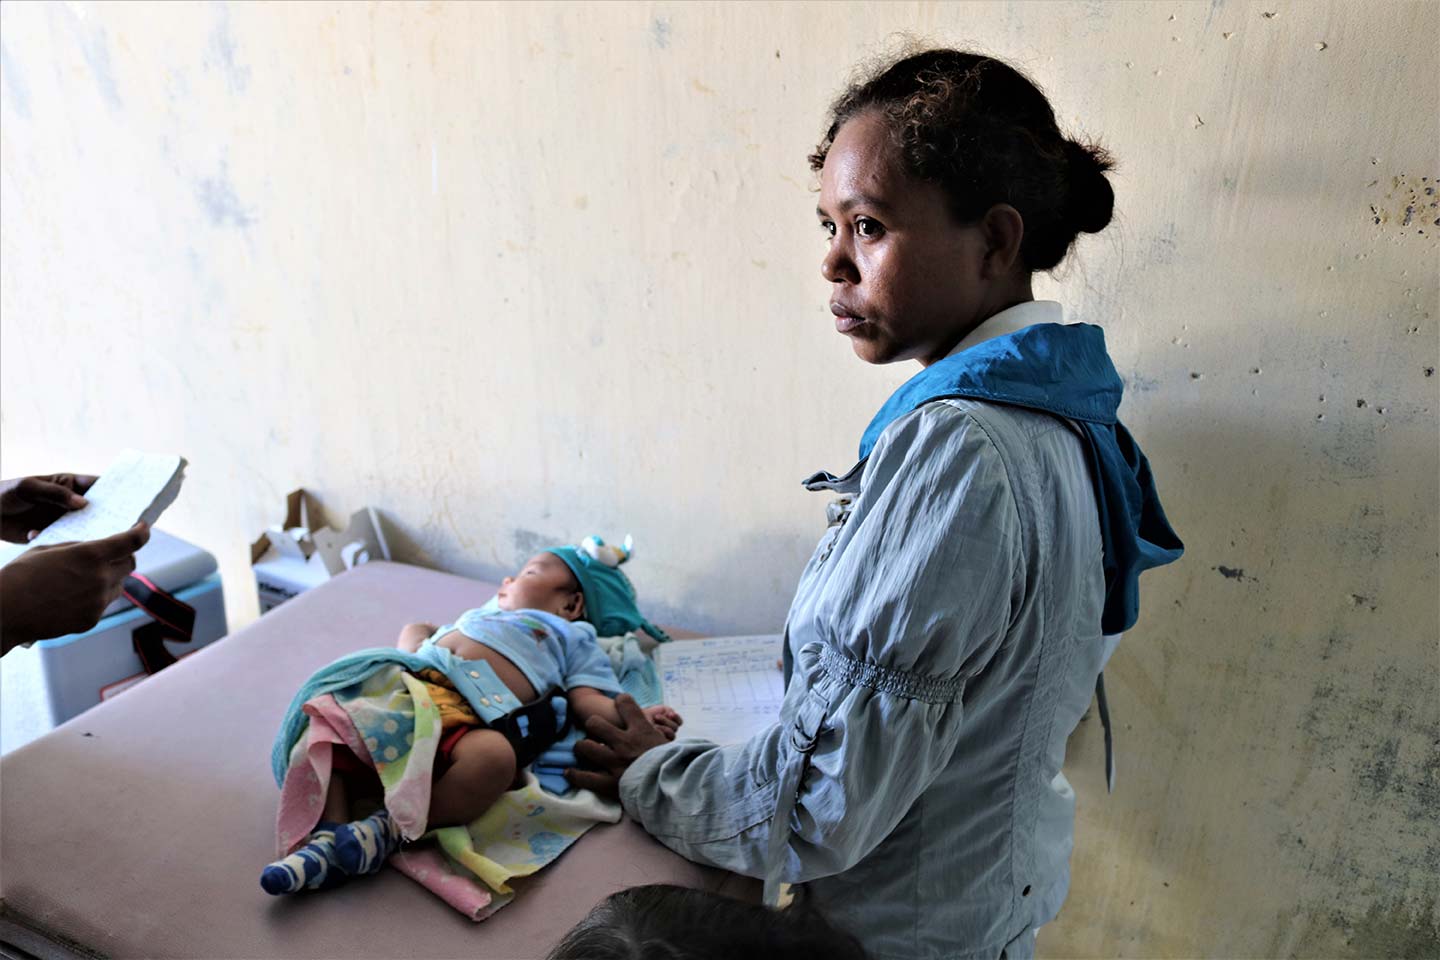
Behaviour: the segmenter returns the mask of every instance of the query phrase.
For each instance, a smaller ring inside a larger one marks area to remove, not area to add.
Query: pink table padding
[[[423,620],[443,622],[493,596],[494,585],[399,564],[375,563],[356,569],[294,599],[252,624],[0,760],[0,907],[14,941],[16,924],[45,931],[52,940],[115,957],[193,958],[408,957],[539,958],[602,897],[628,886],[659,881],[719,890],[728,875],[683,861],[628,821],[594,827],[550,868],[516,885],[517,899],[484,923],[473,923],[394,870],[325,894],[272,899],[259,888],[259,871],[273,853],[277,790],[269,769],[270,744],[292,694],[312,671],[347,651],[392,644],[401,624]]]

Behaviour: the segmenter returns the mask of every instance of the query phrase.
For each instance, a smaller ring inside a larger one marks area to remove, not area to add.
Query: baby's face
[[[574,575],[562,560],[554,554],[546,552],[532,557],[516,575],[504,579],[497,595],[497,603],[501,610],[537,609],[573,620],[583,615],[583,596]]]

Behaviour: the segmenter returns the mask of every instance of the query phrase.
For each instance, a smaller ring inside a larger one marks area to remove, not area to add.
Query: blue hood
[[[1106,351],[1103,331],[1094,325],[1045,323],[991,339],[935,363],[916,374],[887,400],[865,431],[859,450],[862,461],[871,453],[880,435],[893,421],[936,399],[963,398],[1010,404],[1075,420],[1084,434],[1103,539],[1106,594],[1101,631],[1112,635],[1131,628],[1139,614],[1139,573],[1180,559],[1184,546],[1167,521],[1145,456],[1117,416],[1124,387]]]

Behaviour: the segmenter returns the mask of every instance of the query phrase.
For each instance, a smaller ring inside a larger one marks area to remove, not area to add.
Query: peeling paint
[[[241,203],[230,180],[227,164],[222,160],[217,176],[210,178],[202,178],[195,186],[196,197],[210,224],[217,227],[231,226],[242,229],[250,227],[257,221],[253,213]]]
[[[71,5],[52,4],[48,7],[64,20],[74,41],[78,46],[97,88],[104,99],[113,109],[122,110],[123,106],[111,61],[109,42],[105,28],[99,25],[87,25],[79,11]]]
[[[9,103],[17,115],[27,119],[30,115],[29,101],[23,77],[19,68],[6,46],[0,40],[0,83],[3,87],[5,101]]]
[[[239,94],[245,91],[249,83],[251,72],[249,67],[238,62],[236,58],[237,45],[232,35],[228,5],[223,0],[214,4],[212,8],[215,12],[213,25],[210,36],[208,54],[206,60],[207,65],[215,64],[221,70],[231,93]]]
[[[1369,204],[1370,217],[1372,225],[1398,228],[1398,235],[1435,240],[1440,234],[1433,228],[1440,225],[1440,198],[1436,197],[1431,177],[1400,174],[1391,177],[1389,188],[1382,197]],[[1370,181],[1370,187],[1378,186],[1379,179]],[[1425,226],[1432,227],[1427,234]]]

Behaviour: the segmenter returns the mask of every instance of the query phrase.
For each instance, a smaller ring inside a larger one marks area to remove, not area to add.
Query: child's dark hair
[[[832,927],[817,911],[799,904],[780,911],[700,890],[662,884],[632,887],[614,894],[602,901],[551,950],[546,960],[732,960],[736,958],[790,960],[866,960],[866,954],[856,939]]]
[[[979,54],[951,49],[934,49],[903,57],[851,85],[832,105],[828,131],[808,162],[818,172],[842,124],[857,115],[874,109],[886,120],[907,171],[916,178],[938,184],[949,195],[952,213],[961,224],[975,221],[996,203],[1013,205],[1025,223],[1020,255],[1029,270],[1050,270],[1063,259],[1079,232],[1096,233],[1112,220],[1114,193],[1104,173],[1114,167],[1114,159],[1101,147],[1068,139],[1061,133],[1048,100],[1035,84],[1005,62]]]

